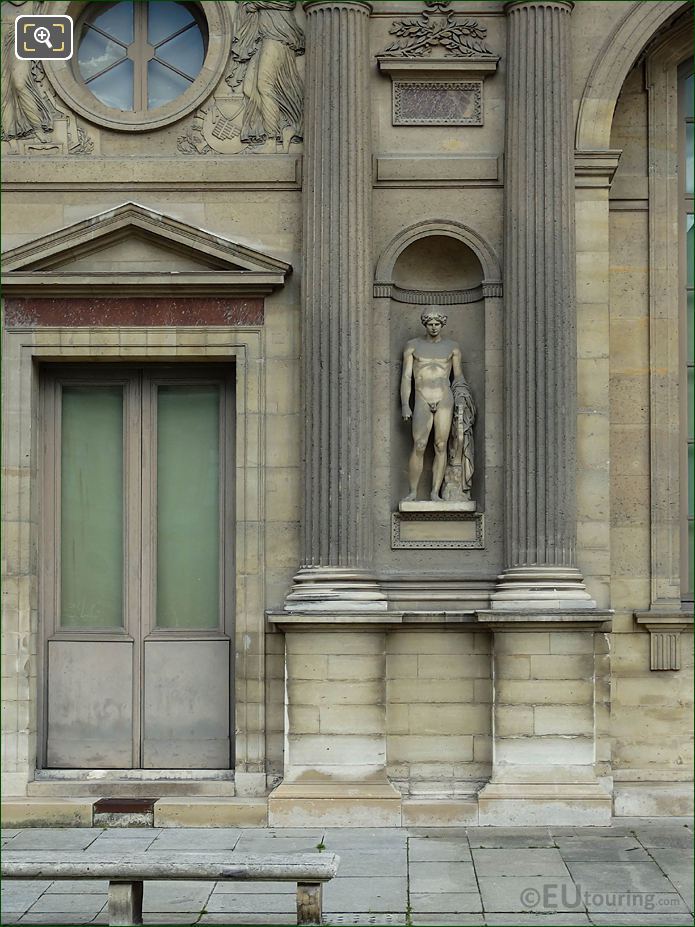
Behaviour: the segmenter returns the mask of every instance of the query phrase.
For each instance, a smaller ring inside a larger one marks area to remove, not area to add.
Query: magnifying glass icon
[[[45,44],[51,51],[53,47],[50,40],[50,31],[45,27],[39,26],[34,32],[34,41]]]

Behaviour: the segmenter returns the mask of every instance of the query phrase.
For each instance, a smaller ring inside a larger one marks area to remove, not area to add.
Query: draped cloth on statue
[[[38,130],[51,131],[53,124],[52,114],[37,88],[32,72],[32,62],[16,58],[13,47],[14,37],[12,32],[8,32],[2,44],[2,140],[5,141],[35,135]]]
[[[244,143],[262,144],[269,139],[283,140],[283,132],[291,128],[293,138],[302,139],[302,109],[303,89],[295,58],[304,54],[304,36],[294,17],[294,3],[277,0],[258,1],[240,3],[232,49],[232,57],[246,68],[242,86],[242,91],[247,101],[242,122],[241,138]]]
[[[474,454],[473,427],[476,416],[476,408],[470,388],[464,376],[454,378],[451,388],[454,398],[454,412],[448,447],[448,459],[442,496],[445,501],[469,501],[474,467]]]

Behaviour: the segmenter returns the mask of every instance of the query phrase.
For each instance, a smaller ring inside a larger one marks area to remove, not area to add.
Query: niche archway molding
[[[391,298],[398,301],[418,304],[451,305],[502,296],[502,277],[499,259],[487,241],[470,227],[453,220],[424,220],[408,227],[395,236],[383,251],[377,263],[375,274],[374,293],[375,298]],[[464,244],[475,254],[482,268],[483,278],[481,286],[468,290],[444,290],[440,291],[404,290],[394,284],[394,273],[397,260],[408,247],[418,241],[433,236],[440,236],[452,238]]]

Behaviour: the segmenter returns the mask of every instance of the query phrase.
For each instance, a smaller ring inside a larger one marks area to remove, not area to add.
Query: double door
[[[176,365],[124,366],[87,364],[41,370],[41,433],[43,444],[40,618],[43,629],[43,766],[50,768],[113,769],[228,769],[233,765],[232,712],[233,682],[233,442],[234,404],[232,368],[215,366],[193,368]]]

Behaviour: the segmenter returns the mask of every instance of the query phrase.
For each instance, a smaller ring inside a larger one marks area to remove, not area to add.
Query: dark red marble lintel
[[[5,301],[5,327],[78,326],[168,326],[262,325],[264,321],[264,300],[260,298],[183,297],[172,298],[145,297],[141,298],[10,298]]]

